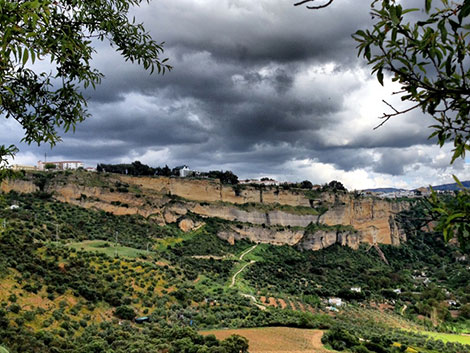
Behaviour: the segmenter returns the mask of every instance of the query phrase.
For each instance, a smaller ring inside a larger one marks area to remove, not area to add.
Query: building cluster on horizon
[[[9,166],[10,169],[18,171],[22,170],[25,171],[41,171],[54,170],[58,171],[71,170],[76,170],[80,168],[84,169],[88,171],[96,171],[96,169],[90,167],[84,168],[84,163],[81,161],[38,161],[36,166],[15,164]]]
[[[50,169],[61,170],[75,170],[79,168],[83,168],[85,164],[81,161],[38,161],[37,165],[37,169],[41,171],[47,170],[50,166],[52,168]]]
[[[249,179],[241,180],[240,179],[239,184],[253,184],[260,185],[273,186],[277,186],[281,184],[280,182],[275,180],[266,178],[263,178],[259,180],[257,179]]]
[[[430,193],[429,192],[428,190],[422,192],[417,190],[399,190],[401,191],[386,192],[378,193],[374,196],[376,196],[380,198],[414,198],[419,197],[426,196]]]
[[[377,192],[371,191],[363,192],[363,196],[373,196],[378,197],[383,199],[412,198],[416,198],[427,197],[431,195],[431,189],[427,187],[423,187],[412,190],[399,190],[387,192]],[[454,191],[450,190],[436,190],[436,193],[440,194],[451,193]]]

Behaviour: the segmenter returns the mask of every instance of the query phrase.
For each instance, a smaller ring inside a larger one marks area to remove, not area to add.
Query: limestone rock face
[[[319,222],[331,225],[339,224],[344,225],[350,225],[360,232],[360,242],[373,243],[378,243],[399,245],[401,241],[406,240],[406,236],[399,228],[393,216],[408,207],[408,203],[399,203],[370,198],[354,199],[348,195],[336,200],[333,206],[328,209],[328,211],[319,218]]]
[[[200,227],[203,224],[200,222],[196,222],[191,219],[187,218],[181,219],[178,225],[181,230],[185,232],[188,232],[196,229]]]
[[[268,228],[244,226],[239,227],[241,228],[231,227],[231,229],[225,230],[218,233],[219,237],[228,241],[232,244],[237,240],[246,239],[256,243],[264,243],[276,245],[296,245],[303,237],[303,231],[277,230]]]
[[[243,238],[262,243],[297,245],[304,249],[317,250],[336,243],[357,248],[361,242],[373,244],[378,243],[398,245],[407,239],[394,217],[397,213],[409,207],[408,203],[393,202],[371,198],[356,198],[351,194],[319,193],[315,198],[299,189],[287,190],[277,187],[260,188],[248,186],[238,188],[221,184],[213,180],[159,177],[138,177],[115,175],[84,174],[91,182],[83,181],[72,174],[72,176],[62,175],[58,178],[53,178],[47,183],[45,191],[52,193],[57,200],[77,205],[82,207],[99,209],[119,215],[138,214],[154,220],[161,225],[178,222],[181,229],[187,231],[197,226],[186,216],[188,212],[204,217],[217,217],[225,220],[240,222],[241,226],[234,226],[219,233],[219,237],[232,241]],[[30,180],[20,180],[4,181],[0,186],[2,192],[16,191],[28,193],[38,190],[31,176]],[[304,231],[310,223],[318,223],[330,226],[340,225],[348,226],[357,231],[318,230],[311,234]],[[125,185],[125,191],[120,191],[116,185]],[[296,206],[304,207],[299,210]]]
[[[360,243],[358,234],[350,231],[339,231],[331,230],[327,231],[323,230],[319,230],[315,232],[310,234],[306,234],[302,240],[301,244],[301,248],[308,250],[319,250],[327,247],[337,243],[343,246],[348,246],[354,249],[358,248]]]
[[[15,191],[25,193],[30,193],[38,191],[38,187],[31,182],[22,180],[14,179],[16,180],[5,180],[0,184],[0,188],[1,192],[7,193],[11,191]]]
[[[207,204],[203,205],[198,203],[187,203],[186,206],[191,212],[208,217],[216,217],[232,221],[238,221],[260,225],[264,224],[269,225],[294,226],[305,227],[312,222],[316,222],[318,218],[318,215],[299,215],[275,210],[266,212],[255,210],[246,211],[238,208],[234,205],[228,206],[229,205]]]

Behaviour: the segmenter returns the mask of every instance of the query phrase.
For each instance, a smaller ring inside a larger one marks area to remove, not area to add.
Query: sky
[[[268,177],[281,181],[309,180],[316,185],[339,179],[348,189],[383,187],[411,188],[453,182],[452,173],[462,180],[470,180],[470,164],[463,159],[450,164],[452,146],[438,147],[434,140],[428,140],[432,119],[416,111],[392,119],[383,126],[373,130],[381,121],[378,117],[390,110],[381,100],[392,103],[398,108],[409,107],[394,94],[400,88],[386,77],[384,88],[379,84],[362,58],[357,57],[356,44],[350,34],[371,26],[369,1],[338,0],[326,9],[315,11],[293,6],[294,0],[154,0],[149,3],[131,11],[158,42],[164,42],[165,53],[174,69],[163,76],[149,73],[139,66],[124,61],[107,42],[96,42],[96,53],[93,63],[106,77],[96,89],[85,92],[91,117],[77,126],[75,133],[63,134],[63,141],[53,148],[19,143],[24,133],[15,121],[0,119],[0,140],[2,144],[17,144],[20,150],[12,163],[34,165],[47,154],[47,160],[81,160],[89,167],[101,163],[128,163],[138,160],[151,166],[175,166],[185,164],[196,170],[232,170],[240,179]]]

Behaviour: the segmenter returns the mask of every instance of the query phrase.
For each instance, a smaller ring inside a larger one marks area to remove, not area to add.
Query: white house
[[[179,176],[182,177],[186,177],[194,173],[187,165],[181,165],[183,166],[179,166],[175,167],[175,171],[176,169],[179,173]]]
[[[337,306],[338,307],[343,305],[342,300],[341,298],[329,298],[328,300],[328,304],[331,305]]]
[[[56,170],[73,170],[84,167],[84,163],[80,161],[58,161],[46,162],[38,161],[38,170],[42,171],[46,170],[46,165],[54,165]]]

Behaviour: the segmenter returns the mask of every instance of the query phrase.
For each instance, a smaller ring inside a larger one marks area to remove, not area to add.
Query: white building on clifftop
[[[80,161],[58,161],[46,162],[38,161],[38,170],[45,171],[43,170],[49,169],[45,167],[49,165],[54,165],[55,167],[51,169],[60,170],[73,170],[84,167],[84,163]]]

